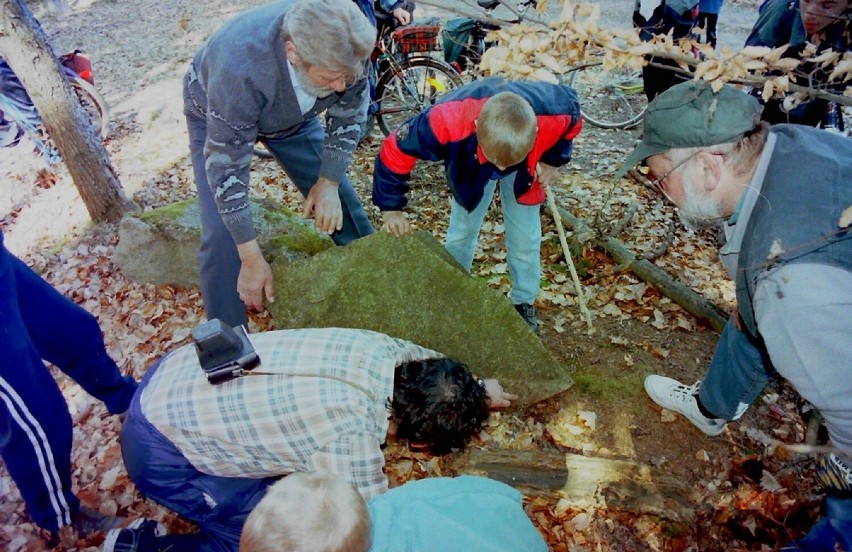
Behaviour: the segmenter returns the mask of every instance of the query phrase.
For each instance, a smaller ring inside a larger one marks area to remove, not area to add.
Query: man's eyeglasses
[[[673,166],[671,169],[661,176],[651,179],[649,185],[654,191],[661,195],[667,195],[663,185],[666,179],[673,173],[685,165],[694,157],[697,152],[695,152]],[[653,174],[648,176],[654,176]]]

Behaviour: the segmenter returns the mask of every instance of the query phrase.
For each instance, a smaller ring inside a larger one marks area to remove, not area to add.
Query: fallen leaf
[[[768,471],[764,470],[761,477],[760,484],[761,488],[774,493],[780,491],[784,489],[773,475]]]

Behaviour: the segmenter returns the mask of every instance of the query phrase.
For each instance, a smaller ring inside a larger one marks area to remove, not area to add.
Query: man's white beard
[[[324,98],[334,92],[333,88],[324,87],[323,89],[312,84],[308,76],[307,72],[302,65],[298,65],[293,64],[293,67],[296,73],[299,83],[300,88],[306,93],[316,98]]]
[[[720,202],[710,197],[703,196],[700,187],[685,173],[682,178],[684,194],[684,204],[677,209],[681,221],[686,227],[696,231],[716,226],[727,217]]]

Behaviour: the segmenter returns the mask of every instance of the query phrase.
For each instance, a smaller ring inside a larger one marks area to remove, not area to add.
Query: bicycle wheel
[[[647,106],[647,101],[644,93],[642,77],[640,72],[627,69],[604,70],[600,62],[579,67],[572,72],[568,83],[577,93],[584,119],[594,126],[606,129],[625,129],[634,127],[641,121]]]
[[[103,140],[108,136],[110,119],[109,118],[109,110],[105,100],[95,88],[87,81],[80,77],[75,76],[70,78],[70,82],[71,86],[82,106],[89,120]]]
[[[380,78],[376,87],[377,109],[375,116],[382,133],[387,136],[409,118],[435,103],[438,98],[447,92],[463,84],[459,74],[447,63],[427,56],[408,57],[401,63],[392,61]]]

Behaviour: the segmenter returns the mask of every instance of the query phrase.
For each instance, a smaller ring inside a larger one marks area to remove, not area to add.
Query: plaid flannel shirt
[[[217,476],[259,478],[282,475],[296,471],[327,470],[348,478],[367,499],[387,489],[387,479],[383,472],[384,458],[381,448],[388,429],[387,401],[392,394],[395,367],[407,361],[440,357],[440,353],[379,333],[363,330],[330,328],[277,331],[255,334],[251,337],[262,363],[256,370],[283,374],[246,376],[217,385],[209,384],[200,367],[192,344],[166,356],[142,393],[141,406],[145,418],[174,444],[197,470]]]

